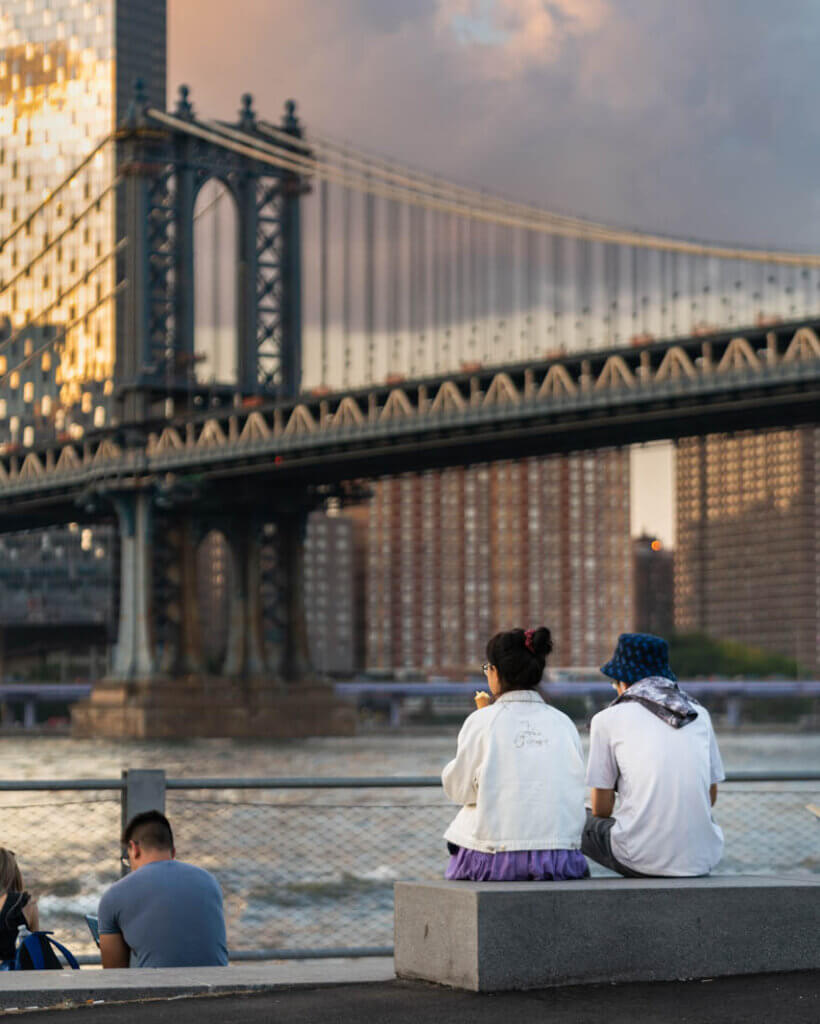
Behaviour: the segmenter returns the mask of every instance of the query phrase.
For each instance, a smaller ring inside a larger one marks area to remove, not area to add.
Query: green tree
[[[703,633],[672,634],[669,639],[670,663],[678,678],[687,679],[702,677],[740,677],[753,679],[774,678],[796,678],[800,676],[799,666],[795,660],[782,655],[727,640],[720,640]]]

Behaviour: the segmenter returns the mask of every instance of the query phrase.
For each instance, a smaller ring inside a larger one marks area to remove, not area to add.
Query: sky
[[[273,120],[292,96],[308,128],[469,184],[557,210],[655,232],[708,240],[816,251],[820,204],[820,134],[816,130],[817,54],[820,42],[820,4],[813,0],[621,0],[303,0],[298,5],[274,0],[169,0],[169,106],[179,83],[187,83],[200,116],[233,117],[243,92],[252,92],[258,112]],[[672,543],[672,448],[663,445],[634,452],[633,529],[645,527]]]
[[[686,0],[371,0],[301,0],[299,5],[273,0],[169,0],[169,84],[189,83],[194,104],[202,115],[232,116],[246,90],[267,117],[278,115],[286,98],[293,96],[308,127],[463,181],[559,210],[688,237],[814,249],[820,201],[820,136],[815,130],[816,56],[820,42],[820,6],[813,0]]]

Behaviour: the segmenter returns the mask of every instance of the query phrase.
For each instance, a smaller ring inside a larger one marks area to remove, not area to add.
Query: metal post
[[[732,696],[727,698],[726,707],[726,712],[727,724],[733,728],[739,727],[741,723],[743,698],[739,696]]]
[[[148,811],[155,810],[165,814],[166,782],[165,770],[125,770],[121,773],[124,784],[121,793],[121,826],[122,832],[135,815]],[[122,876],[128,872],[123,864],[121,871]]]

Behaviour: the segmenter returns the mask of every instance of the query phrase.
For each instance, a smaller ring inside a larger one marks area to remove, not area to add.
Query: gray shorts
[[[636,878],[649,877],[633,870],[620,863],[612,852],[610,833],[616,819],[612,817],[602,818],[593,816],[591,811],[587,808],[587,815],[582,837],[582,851],[584,855],[602,866],[623,876]]]

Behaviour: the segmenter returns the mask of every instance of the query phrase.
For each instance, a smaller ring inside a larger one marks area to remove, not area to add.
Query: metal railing
[[[178,856],[211,870],[223,888],[231,960],[245,960],[387,955],[392,952],[392,882],[402,879],[441,879],[448,859],[442,834],[457,809],[442,794],[439,777],[267,778],[167,778],[162,771],[123,773],[122,779],[0,781],[1,844],[16,851],[27,888],[39,898],[41,922],[88,963],[98,960],[82,915],[95,912],[101,893],[120,876],[120,832],[123,820],[148,807],[164,807],[174,828]],[[820,805],[820,772],[771,772],[733,772],[722,787],[714,814],[726,837],[726,850],[717,873],[816,875],[820,874],[820,823],[809,807]],[[591,864],[593,875],[605,872]]]

